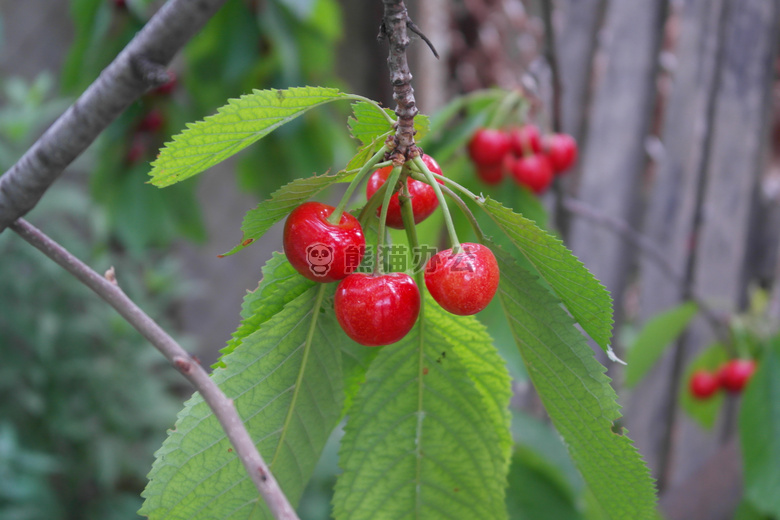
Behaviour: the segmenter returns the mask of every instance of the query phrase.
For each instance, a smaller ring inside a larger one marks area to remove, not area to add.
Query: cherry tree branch
[[[400,165],[406,162],[415,145],[414,136],[414,117],[418,112],[414,95],[414,91],[411,85],[412,75],[409,68],[406,51],[410,43],[410,39],[407,32],[408,26],[413,25],[403,0],[383,0],[384,8],[384,15],[380,31],[379,37],[388,39],[390,47],[389,56],[387,61],[390,72],[390,80],[393,87],[393,97],[397,104],[395,112],[398,118],[395,139],[396,148],[392,154],[393,161]]]
[[[18,219],[9,226],[13,231],[42,252],[83,283],[109,304],[171,362],[198,391],[219,421],[234,449],[260,494],[276,520],[298,520],[298,516],[289,502],[252,441],[232,401],[219,388],[200,364],[187,353],[177,342],[125,295],[116,282],[112,268],[105,276],[101,276],[52,239],[23,219]]]
[[[48,188],[69,164],[79,156],[109,124],[147,90],[160,85],[169,79],[164,68],[183,45],[198,32],[227,0],[170,0],[158,11],[126,47],[74,103],[0,179],[0,233],[12,222],[32,209]]]

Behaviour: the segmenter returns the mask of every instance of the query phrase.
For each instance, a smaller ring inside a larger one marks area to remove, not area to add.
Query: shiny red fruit
[[[511,164],[510,174],[517,183],[527,187],[537,194],[544,192],[552,182],[553,176],[553,169],[547,157],[543,155],[532,155],[519,158]]]
[[[511,130],[509,135],[512,152],[519,157],[541,153],[542,148],[541,143],[541,139],[538,127],[528,124]]]
[[[562,173],[571,167],[577,159],[578,151],[576,142],[574,138],[567,134],[552,134],[544,138],[543,147],[546,154],[555,173]]]
[[[355,273],[342,280],[336,291],[334,305],[337,320],[347,335],[356,342],[366,346],[379,346],[394,343],[406,336],[415,324],[420,311],[420,292],[410,275],[402,273],[391,273],[378,276],[371,274]]]
[[[426,287],[436,302],[449,312],[458,315],[470,315],[478,313],[490,303],[498,287],[500,276],[497,262],[491,250],[483,245],[471,243],[462,243],[459,252],[453,255],[451,248],[438,253],[429,260],[424,275]]]
[[[473,135],[468,145],[468,152],[470,157],[475,164],[479,166],[486,166],[500,164],[505,156],[510,150],[510,143],[509,136],[500,130],[492,129],[480,128]]]
[[[718,376],[720,381],[720,385],[725,389],[731,392],[741,392],[755,371],[757,366],[755,360],[743,359],[733,359],[724,364],[719,371]]]
[[[429,185],[423,182],[408,178],[407,184],[411,198],[415,224],[420,223],[433,213],[438,206],[438,201],[434,189]],[[386,226],[397,229],[404,229],[398,192],[391,197],[388,208]],[[371,198],[387,180],[392,170],[392,166],[388,166],[375,171],[370,177],[366,187],[367,198]],[[436,161],[430,156],[424,154],[420,157],[432,173],[442,174],[442,170]],[[378,216],[381,211],[381,206],[377,211]]]
[[[705,370],[701,369],[695,371],[692,375],[689,382],[689,390],[694,398],[702,400],[707,399],[716,393],[720,387],[720,382],[717,375]]]
[[[361,262],[365,249],[365,240],[362,228],[356,218],[346,212],[342,214],[338,224],[332,224],[327,220],[336,208],[317,202],[306,202],[291,212],[285,223],[283,239],[284,251],[293,267],[301,274],[310,280],[326,283],[343,279],[354,271]]]

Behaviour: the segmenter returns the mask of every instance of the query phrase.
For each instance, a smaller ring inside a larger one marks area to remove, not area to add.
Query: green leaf
[[[648,470],[629,437],[612,432],[613,424],[620,416],[615,393],[584,337],[577,331],[571,318],[561,307],[555,297],[540,284],[534,275],[522,268],[502,248],[492,247],[501,271],[499,294],[530,377],[554,425],[566,444],[573,460],[602,509],[613,519],[639,520],[655,518],[655,496],[653,483]]]
[[[509,485],[507,493],[507,505],[510,520],[581,520],[582,516],[578,511],[574,500],[567,490],[560,487],[560,479],[551,475],[558,471],[534,451],[521,447],[513,457],[508,479]]]
[[[605,350],[609,350],[609,342],[612,332],[612,301],[608,291],[559,240],[541,229],[532,221],[516,213],[489,197],[478,202],[507,235],[525,258],[537,271],[541,277],[559,297],[576,320],[595,342]]]
[[[229,100],[228,104],[218,109],[217,113],[187,127],[162,149],[158,158],[152,164],[151,183],[159,187],[167,186],[182,181],[203,171],[240,151],[269,133],[315,107],[340,99],[353,99],[354,97],[332,88],[308,87],[300,87],[284,90],[254,90],[252,94]]]
[[[472,317],[454,317],[427,298],[424,316],[412,332],[400,343],[382,348],[371,366],[356,399],[346,426],[340,456],[340,465],[344,471],[337,482],[334,500],[334,516],[338,519],[398,520],[420,518],[428,520],[473,518],[497,520],[506,518],[504,495],[510,443],[508,424],[509,379],[503,362],[492,347],[484,328]]]
[[[280,188],[272,194],[270,198],[262,202],[255,208],[247,212],[243,220],[241,228],[243,233],[242,241],[232,249],[220,256],[229,256],[247,247],[265,234],[274,224],[283,219],[295,208],[320,192],[336,183],[347,181],[354,177],[354,172],[342,171],[332,175],[322,175],[296,179]]]
[[[693,302],[686,302],[656,315],[646,323],[634,341],[627,354],[627,365],[625,373],[625,385],[630,388],[637,384],[657,361],[666,349],[685,329],[698,312],[698,306]]]
[[[353,116],[348,119],[348,123],[352,137],[359,141],[364,145],[367,145],[389,135],[393,130],[393,124],[386,118],[382,116],[374,106],[366,102],[357,102],[352,104]],[[430,124],[428,116],[419,113],[414,119],[414,127],[416,131],[415,140],[420,140],[427,134]],[[396,119],[394,111],[390,109],[383,109],[392,122]]]
[[[739,418],[739,436],[744,461],[745,483],[745,496],[757,510],[775,518],[780,517],[780,495],[777,491],[780,487],[780,343],[776,340],[760,362],[758,369],[744,391]]]
[[[693,372],[699,369],[704,369],[714,372],[729,358],[728,353],[722,345],[716,343],[702,351],[686,368],[679,386],[679,400],[681,408],[693,419],[706,429],[712,428],[722,407],[724,398],[723,391],[719,391],[714,395],[705,400],[694,399],[689,389],[689,382]]]
[[[247,293],[243,300],[241,313],[242,321],[238,329],[232,334],[232,338],[222,350],[220,359],[213,367],[224,367],[223,358],[232,352],[243,342],[244,338],[257,331],[260,326],[280,311],[291,301],[315,285],[316,283],[300,275],[286,259],[284,254],[274,252],[272,258],[262,269],[263,276],[256,290]]]
[[[224,358],[225,368],[216,369],[212,377],[233,401],[249,432],[292,504],[297,503],[330,434],[341,418],[344,400],[344,380],[354,378],[354,374],[343,374],[342,365],[356,371],[358,363],[342,364],[342,344],[355,347],[343,334],[335,321],[332,310],[320,313],[310,350],[305,348],[317,292],[322,286],[317,286],[298,296],[251,334],[245,337],[235,350]],[[175,427],[158,452],[144,496],[146,500],[140,512],[152,519],[268,519],[272,518],[231,447],[222,429],[199,394],[195,394],[180,413]]]

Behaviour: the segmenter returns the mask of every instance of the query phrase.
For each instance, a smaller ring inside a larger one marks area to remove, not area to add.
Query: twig
[[[429,48],[432,52],[436,59],[440,59],[440,57],[432,42],[430,40],[411,19],[407,19],[407,28],[416,34],[427,44]]]
[[[418,112],[414,96],[414,91],[411,85],[412,75],[409,68],[406,52],[410,42],[407,32],[408,25],[411,21],[406,7],[403,0],[383,0],[384,8],[384,15],[379,37],[386,37],[389,42],[389,48],[388,67],[390,71],[390,80],[393,87],[393,97],[397,104],[395,112],[398,118],[395,139],[396,148],[390,156],[397,165],[401,165],[411,158],[416,150],[414,138],[414,118]]]
[[[85,150],[110,123],[148,89],[157,86],[166,79],[165,67],[184,44],[201,29],[226,0],[170,0],[158,11],[138,34],[75,102],[0,179],[0,233],[12,222],[32,209],[48,188],[69,164]]]
[[[109,270],[104,278],[42,232],[23,219],[19,219],[9,226],[13,231],[42,252],[87,286],[108,303],[172,363],[194,386],[216,416],[253,482],[275,518],[279,520],[299,520],[297,515],[253,443],[232,401],[223,393],[198,362],[191,357],[181,346],[131,300],[124,293],[115,282],[113,270]]]

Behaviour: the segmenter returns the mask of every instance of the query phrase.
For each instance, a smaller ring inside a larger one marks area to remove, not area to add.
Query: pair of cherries
[[[473,135],[468,146],[469,155],[476,168],[478,177],[487,184],[497,184],[501,182],[505,173],[512,177],[516,183],[527,187],[537,194],[543,193],[550,185],[555,175],[565,172],[577,159],[577,143],[571,135],[560,133],[553,133],[542,137],[537,127],[533,125],[525,125],[504,131],[496,129],[480,128]]]
[[[361,225],[355,217],[345,212],[335,224],[328,219],[336,208],[319,202],[306,202],[291,212],[285,224],[283,240],[285,253],[292,266],[306,278],[323,283],[340,281],[335,295],[334,306],[338,322],[349,337],[365,346],[382,346],[399,341],[412,329],[418,317],[421,303],[420,291],[411,276],[405,273],[355,273],[365,252],[365,239]],[[498,265],[490,249],[478,244],[464,243],[456,253],[449,249],[439,252],[428,261],[424,275],[426,287],[436,301],[446,310],[457,315],[472,315],[484,309],[495,294],[499,279]],[[439,205],[432,186],[407,178],[415,224],[427,218]],[[392,197],[388,206],[386,225],[395,228],[404,228],[397,192]],[[393,167],[387,167],[374,171],[367,184],[367,195],[369,199],[387,180]],[[423,154],[422,159],[432,172],[441,174],[441,169],[431,157]]]
[[[742,391],[752,377],[757,367],[756,361],[751,359],[732,359],[723,364],[717,371],[713,372],[703,369],[699,369],[693,373],[689,382],[689,389],[692,395],[697,399],[704,400],[710,398],[721,388],[733,393],[737,393]]]

